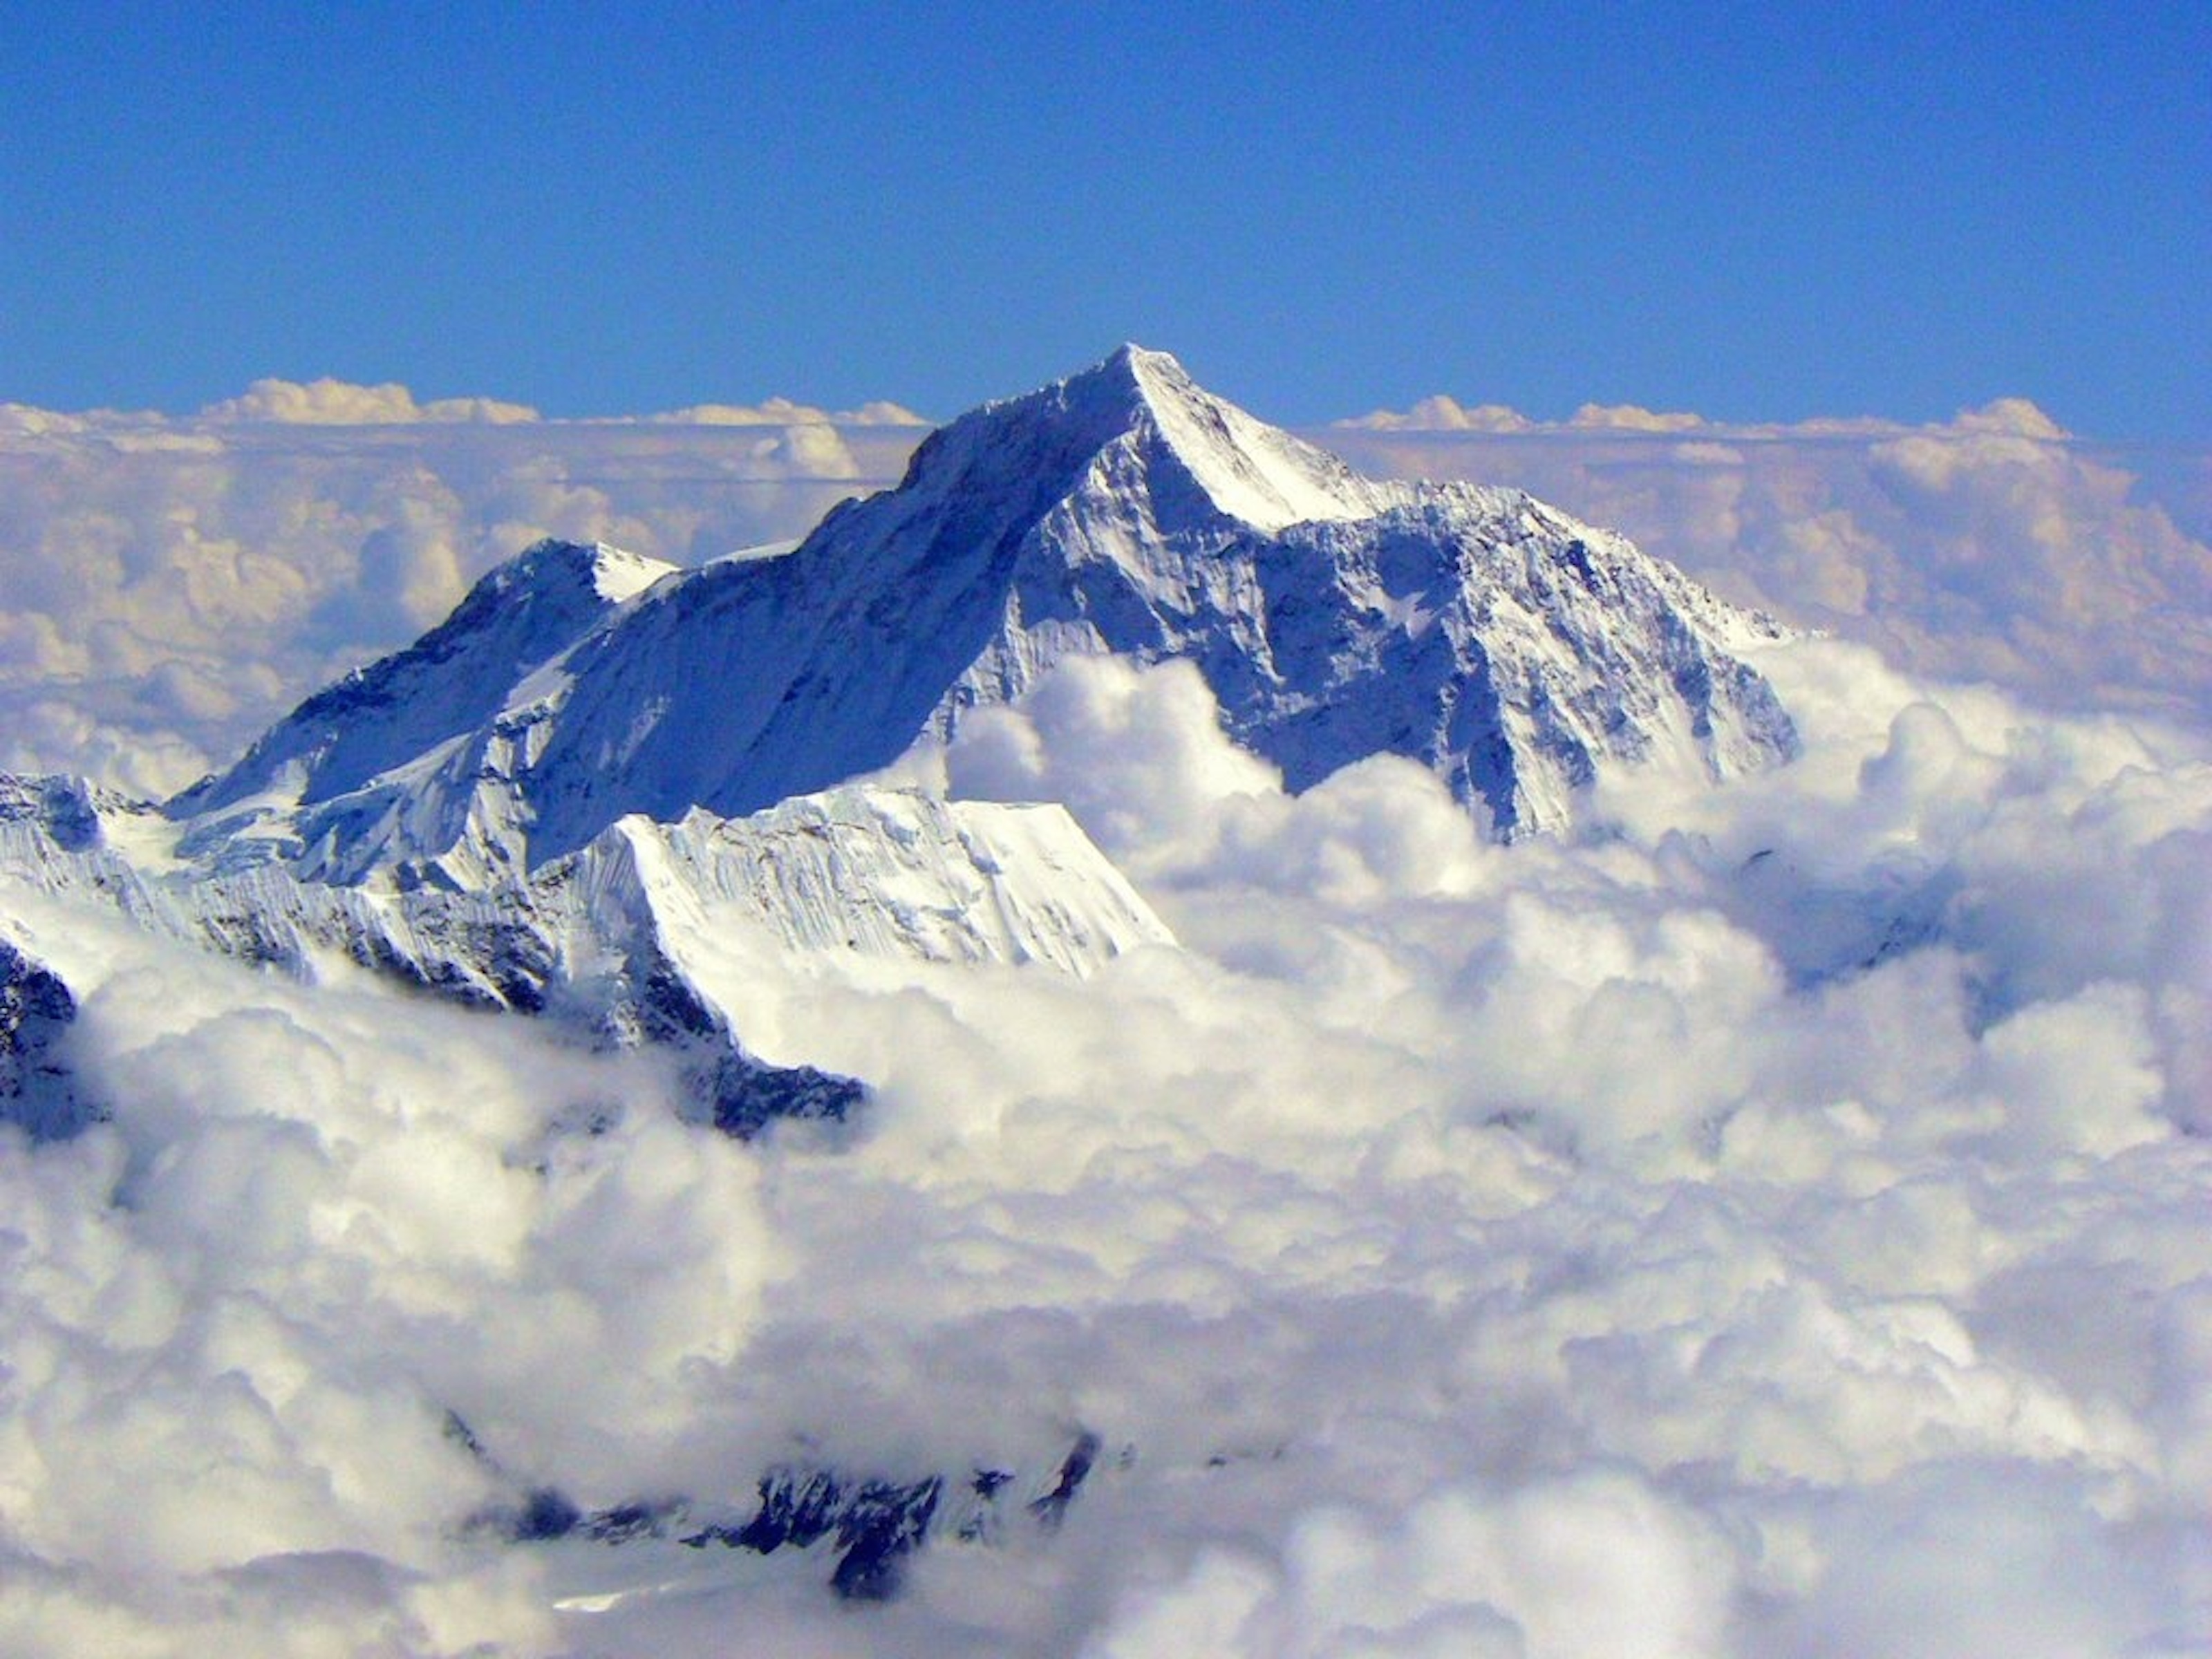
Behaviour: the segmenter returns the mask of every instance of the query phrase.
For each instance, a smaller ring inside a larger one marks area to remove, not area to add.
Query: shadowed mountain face
[[[100,1114],[82,1093],[60,1052],[60,1038],[79,1013],[76,1000],[65,983],[47,965],[0,936],[0,1121],[21,1123],[34,1139],[66,1138]]]
[[[672,573],[606,550],[542,545],[490,577],[426,640],[303,705],[227,775],[177,799],[202,848],[240,836],[309,877],[354,882],[380,867],[465,886],[576,850],[630,811],[672,821],[694,807],[738,816],[886,767],[920,739],[950,738],[966,709],[1018,698],[1053,661],[1076,653],[1191,660],[1212,688],[1232,738],[1279,766],[1294,790],[1379,750],[1424,762],[1504,837],[1565,827],[1577,792],[1612,767],[1663,766],[1718,780],[1790,755],[1795,731],[1768,684],[1735,653],[1777,633],[1614,537],[1510,491],[1376,482],[1200,390],[1170,357],[1128,347],[1081,375],[961,417],[923,444],[899,488],[837,508],[793,552]]]

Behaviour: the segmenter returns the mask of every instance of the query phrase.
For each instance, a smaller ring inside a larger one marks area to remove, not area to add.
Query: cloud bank
[[[71,1142],[0,1144],[9,1252],[0,1644],[18,1651],[638,1654],[721,1652],[734,1628],[769,1651],[835,1654],[1722,1656],[2185,1653],[2212,1642],[2203,1561],[2212,1558],[2212,1290],[2201,1243],[2212,1164],[2212,768],[2200,738],[2136,720],[2035,718],[2008,697],[1907,678],[1844,641],[1803,641],[1765,658],[1808,741],[1800,763],[1713,793],[1645,787],[1596,802],[1576,840],[1491,845],[1419,768],[1370,760],[1296,798],[1226,741],[1195,673],[1071,661],[1022,707],[980,717],[940,766],[952,793],[1064,796],[1183,939],[1081,981],[1028,970],[865,970],[843,958],[750,958],[725,994],[762,1051],[870,1077],[880,1100],[850,1145],[793,1133],[743,1147],[678,1122],[655,1073],[549,1048],[526,1024],[438,1013],[365,984],[310,995],[9,896],[10,924],[86,994],[71,1042],[116,1116]],[[586,1508],[682,1494],[744,1506],[764,1467],[816,1463],[898,1480],[1006,1468],[1030,1492],[1079,1432],[1100,1437],[1100,1468],[1060,1523],[926,1551],[898,1601],[858,1611],[826,1596],[824,1559],[581,1539],[516,1547],[469,1521],[544,1485]]]
[[[271,378],[256,380],[243,396],[210,404],[199,412],[202,421],[217,424],[237,422],[346,426],[475,422],[503,425],[538,420],[538,411],[528,406],[487,398],[436,399],[420,404],[405,386],[392,383],[362,386],[327,378],[304,384]]]

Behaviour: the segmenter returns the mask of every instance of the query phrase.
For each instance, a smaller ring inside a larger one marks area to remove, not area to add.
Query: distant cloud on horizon
[[[631,417],[602,417],[610,422],[636,421],[657,424],[744,425],[827,424],[859,426],[928,427],[935,424],[927,417],[892,402],[875,400],[848,410],[829,410],[775,396],[757,405],[702,404],[665,413]]]
[[[245,393],[204,405],[191,414],[106,409],[67,412],[0,401],[0,434],[188,428],[203,424],[226,426],[249,423],[339,427],[429,424],[471,424],[781,426],[805,424],[866,427],[929,427],[931,419],[894,402],[873,399],[851,410],[831,410],[775,395],[755,404],[707,403],[661,412],[549,417],[532,405],[489,396],[460,396],[420,401],[406,386],[392,382],[363,384],[328,377],[301,382],[271,377],[254,380]]]
[[[1545,422],[1502,404],[1465,405],[1446,393],[1424,398],[1403,410],[1379,410],[1334,422],[1328,429],[1387,432],[1473,432],[1507,434],[1707,434],[1742,440],[1861,437],[1913,432],[1996,431],[2049,441],[2067,442],[2075,438],[2030,399],[2008,395],[1960,412],[1952,422],[1916,425],[1874,416],[1818,416],[1793,422],[1736,422],[1716,421],[1694,412],[1655,410],[1632,404],[1584,403],[1565,422]]]
[[[198,418],[213,422],[252,422],[321,425],[402,424],[430,422],[521,422],[539,420],[538,410],[527,405],[482,397],[445,398],[419,404],[406,386],[392,383],[365,386],[325,378],[303,384],[270,377],[254,381],[244,395],[205,406]]]
[[[668,410],[549,417],[530,404],[478,393],[420,400],[409,386],[396,382],[360,383],[328,376],[305,382],[275,377],[258,378],[237,397],[216,400],[187,414],[150,410],[60,410],[0,401],[0,432],[38,433],[260,423],[337,427],[420,424],[615,426],[632,425],[933,427],[939,422],[897,402],[877,398],[840,410],[776,394],[753,403],[706,402]],[[1636,434],[1678,436],[1698,434],[1748,440],[1859,437],[1914,433],[1997,432],[2050,442],[2096,442],[2066,428],[2027,397],[2000,396],[1942,422],[1911,423],[1877,416],[1816,416],[1796,422],[1728,422],[1690,411],[1654,410],[1633,404],[1584,403],[1564,421],[1547,421],[1499,403],[1464,404],[1449,394],[1437,392],[1402,410],[1378,409],[1308,430],[1415,434],[1462,432],[1496,434]]]

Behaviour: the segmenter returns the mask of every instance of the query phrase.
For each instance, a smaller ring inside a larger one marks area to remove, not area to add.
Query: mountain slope
[[[469,775],[500,737],[499,718],[520,683],[630,599],[678,568],[614,548],[545,540],[484,575],[447,620],[411,646],[318,692],[261,738],[228,772],[196,785],[169,804],[173,815],[195,820],[194,850],[231,852],[233,862],[252,862],[273,850],[261,844],[273,811],[289,831],[274,850],[311,878],[344,874],[394,846],[396,860],[414,847],[471,844],[493,851],[495,870],[507,841],[495,827],[476,823]],[[440,760],[459,772],[458,781],[441,788]],[[306,850],[319,842],[338,867],[330,867]]]
[[[898,976],[939,964],[1036,964],[1077,975],[1172,935],[1060,806],[942,801],[907,792],[851,786],[732,822],[696,811],[672,824],[626,816],[579,850],[530,874],[469,890],[306,881],[274,861],[215,869],[178,854],[177,832],[141,806],[62,780],[0,777],[0,923],[12,886],[113,909],[149,931],[247,963],[311,979],[344,962],[473,1006],[544,1015],[602,1046],[653,1044],[687,1051],[693,1106],[726,1128],[748,1133],[775,1115],[841,1115],[863,1092],[854,1081],[758,1060],[744,1042],[749,987],[761,973],[856,974],[872,963]],[[76,1009],[61,979],[0,933],[0,1114],[59,1133],[87,1115],[46,1054]]]
[[[922,738],[948,738],[966,708],[1017,698],[1053,660],[1077,653],[1192,659],[1215,690],[1231,737],[1279,764],[1295,789],[1378,749],[1422,760],[1507,837],[1567,824],[1574,793],[1610,766],[1668,765],[1719,779],[1790,754],[1796,734],[1771,688],[1733,653],[1773,627],[1723,605],[1670,568],[1515,492],[1375,482],[1196,387],[1171,357],[1128,346],[1084,374],[964,416],[925,441],[898,489],[841,507],[786,556],[707,565],[599,611],[540,604],[540,577],[519,573],[500,592],[574,624],[567,641],[526,628],[529,647],[440,654],[433,636],[365,677],[380,690],[398,680],[439,720],[402,722],[371,708],[372,737],[357,738],[337,692],[310,702],[228,775],[172,805],[181,817],[216,817],[195,835],[326,879],[359,881],[378,870],[464,887],[576,850],[629,812],[670,822],[695,807],[737,817],[880,769]],[[518,670],[495,690],[487,665],[509,658]],[[314,763],[287,774],[286,757],[304,748]]]
[[[353,673],[310,698],[261,738],[229,772],[192,787],[177,803],[191,815],[217,811],[257,793],[290,787],[307,804],[343,794],[496,714],[518,680],[566,647],[613,608],[678,568],[614,548],[545,540],[495,568],[477,582],[448,618],[409,648]]]

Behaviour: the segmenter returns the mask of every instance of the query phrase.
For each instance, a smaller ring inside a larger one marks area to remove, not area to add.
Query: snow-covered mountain
[[[2069,1578],[2055,1615],[2087,1651],[2178,1651],[2198,1633],[2188,1575],[2148,1571],[2200,1540],[2191,1295],[2202,1279],[2203,910],[2212,781],[2198,738],[2037,720],[1994,696],[1915,684],[1840,644],[1794,644],[1622,543],[1511,492],[1372,483],[1193,387],[1170,360],[1134,351],[953,424],[920,451],[904,487],[839,509],[805,543],[690,571],[551,542],[489,574],[439,629],[304,703],[227,774],[161,805],[56,778],[0,778],[0,1147],[21,1492],[7,1548],[39,1599],[82,1583],[80,1627],[234,1646],[314,1613],[306,1645],[349,1652],[364,1628],[457,1650],[669,1651],[807,1645],[799,1583],[905,1605],[829,1638],[883,1651],[1158,1651],[1209,1620],[1377,1649],[1632,1650],[1655,1584],[1685,1615],[1653,1639],[1675,1651],[1864,1650],[1965,1602],[1925,1572],[1929,1541],[2008,1525],[2005,1589]],[[943,776],[992,788],[1036,779],[1078,806],[951,800],[886,781],[970,723]],[[1424,763],[1504,840],[1573,823],[1585,783],[1626,783],[1587,836],[1482,849],[1430,778],[1378,751]],[[1798,730],[1753,663],[1800,688],[1807,761],[1736,789],[1688,790],[1790,754]],[[1186,927],[1187,952],[1081,827],[1092,820]],[[1281,769],[1292,799],[1203,728],[1202,678],[1231,737]],[[1880,1629],[1848,1615],[1900,1583],[1923,1597]],[[1143,685],[1097,653],[1174,667]]]
[[[1279,765],[1293,790],[1377,751],[1421,759],[1506,837],[1567,823],[1575,791],[1611,768],[1665,767],[1717,780],[1790,754],[1796,733],[1771,688],[1734,651],[1777,632],[1613,537],[1510,491],[1375,482],[1196,387],[1171,357],[1128,346],[1080,375],[957,419],[921,447],[901,487],[837,508],[796,548],[682,570],[605,547],[544,542],[489,574],[422,640],[309,698],[228,770],[155,809],[56,780],[0,780],[0,874],[116,909],[157,933],[307,977],[343,960],[477,1006],[549,1015],[599,1043],[676,1045],[689,1056],[699,1110],[740,1133],[772,1116],[841,1115],[862,1085],[748,1051],[748,963],[1034,963],[1076,975],[1170,933],[1061,807],[951,803],[860,782],[921,742],[950,740],[967,710],[1018,699],[1055,659],[1079,653],[1190,660],[1212,687],[1231,737]],[[2,1017],[14,1115],[64,1128],[89,1111],[42,1056],[72,1011],[64,975],[11,945]]]
[[[770,1116],[841,1115],[860,1088],[803,1067],[769,1066],[745,1053],[736,961],[868,959],[896,964],[1036,964],[1079,975],[1138,945],[1171,942],[1171,934],[1060,806],[942,801],[909,792],[850,786],[732,822],[696,811],[671,824],[626,816],[578,851],[521,878],[471,890],[317,883],[269,861],[222,871],[179,854],[185,840],[151,808],[64,780],[0,778],[0,878],[111,908],[152,932],[307,979],[346,961],[475,1006],[550,1016],[603,1043],[696,1048],[697,1104],[726,1128],[750,1130]],[[75,1015],[65,982],[0,934],[0,1114],[48,1128],[83,1116],[42,1062],[47,1034]]]
[[[274,858],[307,878],[355,883],[387,868],[399,879],[473,888],[579,850],[629,813],[668,823],[696,808],[736,817],[879,770],[922,739],[950,738],[967,708],[1017,699],[1052,661],[1078,653],[1192,660],[1211,684],[1233,738],[1279,765],[1294,790],[1377,750],[1425,762],[1505,837],[1565,826],[1575,792],[1607,769],[1666,766],[1720,780],[1790,755],[1796,734],[1772,689],[1735,653],[1774,626],[1721,603],[1673,568],[1515,491],[1376,482],[1196,387],[1171,357],[1128,346],[1083,374],[959,418],[923,444],[899,488],[837,508],[794,550],[676,573],[606,549],[543,544],[485,579],[447,623],[414,646],[308,701],[229,770],[171,802],[193,853],[230,866]]]
[[[1776,632],[1613,537],[1510,491],[1376,482],[1202,391],[1166,356],[1127,346],[1080,375],[957,419],[921,447],[901,487],[837,508],[797,547],[684,571],[608,547],[543,542],[489,574],[422,640],[307,699],[231,768],[156,809],[48,779],[0,786],[0,870],[39,889],[88,896],[167,935],[303,975],[342,959],[484,1006],[549,1014],[602,1042],[673,1043],[696,1052],[702,1110],[740,1130],[776,1114],[842,1112],[860,1085],[747,1053],[742,963],[750,958],[1036,963],[1077,974],[1169,933],[1060,807],[950,803],[860,783],[921,742],[950,740],[967,710],[1018,699],[1055,659],[1079,653],[1190,660],[1211,685],[1231,737],[1278,764],[1294,790],[1377,751],[1421,759],[1506,837],[1567,823],[1575,791],[1609,768],[1663,767],[1720,779],[1790,754],[1796,733],[1771,689],[1733,652]],[[10,1088],[81,1116],[28,1046],[65,1013],[66,982],[19,950],[9,963]]]

